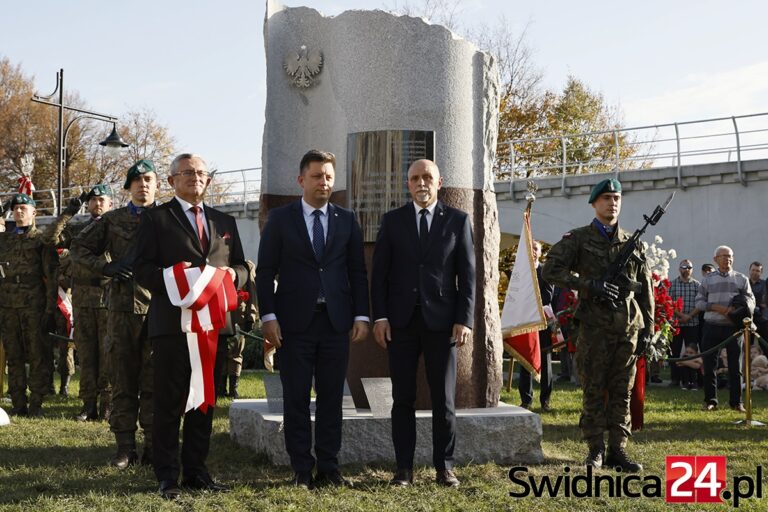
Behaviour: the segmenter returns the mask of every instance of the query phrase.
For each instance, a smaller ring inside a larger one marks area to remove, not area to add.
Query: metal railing
[[[242,203],[245,212],[249,203],[259,200],[261,185],[261,167],[253,167],[223,171],[216,171],[205,198],[206,203],[211,205],[232,204]],[[32,193],[37,205],[37,214],[41,216],[52,215],[57,211],[57,189],[37,189]],[[130,195],[123,188],[124,181],[108,183],[112,191],[114,208],[127,204]],[[90,190],[96,183],[79,186],[66,187],[62,189],[62,202],[66,205],[70,199],[80,196],[82,192]],[[173,193],[166,180],[160,177],[157,195],[158,200],[163,201],[170,199]],[[4,203],[12,196],[17,193],[13,191],[0,193],[0,203]],[[10,217],[11,211],[6,211],[3,216]],[[81,209],[82,214],[85,210],[85,204]]]
[[[742,161],[768,157],[768,113],[753,114],[635,127],[604,131],[596,131],[528,139],[516,139],[498,147],[496,158],[496,173],[501,181],[508,180],[511,194],[516,179],[527,179],[545,176],[562,176],[562,193],[567,196],[566,176],[575,174],[612,173],[617,176],[619,172],[666,167],[677,167],[677,186],[684,189],[682,167],[688,165],[735,161],[739,182],[746,185],[742,167]]]

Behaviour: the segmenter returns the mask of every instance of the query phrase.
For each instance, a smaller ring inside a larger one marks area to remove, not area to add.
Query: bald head
[[[442,186],[442,180],[437,165],[429,159],[421,159],[412,163],[408,171],[408,179],[407,184],[411,197],[415,204],[422,208],[426,208],[432,205],[437,199],[437,192]]]

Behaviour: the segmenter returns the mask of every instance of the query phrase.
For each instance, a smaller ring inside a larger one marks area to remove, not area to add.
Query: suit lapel
[[[209,239],[208,244],[208,252],[210,253],[214,241],[218,237],[218,233],[214,219],[216,212],[211,208],[206,205],[204,207],[208,228]]]
[[[442,228],[445,222],[445,208],[442,202],[438,201],[433,214],[433,218],[429,229],[429,233],[425,255],[429,253],[431,249],[442,230]]]
[[[182,208],[181,204],[174,197],[170,202],[170,207],[169,209],[172,215],[181,226],[185,230],[192,241],[192,246],[199,250],[202,254],[202,249],[197,235]]]
[[[314,260],[315,257],[314,252],[309,235],[302,208],[301,200],[300,200],[293,203],[291,207],[291,215],[296,225],[296,228],[300,238],[304,241],[305,248]]]
[[[401,222],[404,223],[407,235],[410,239],[410,245],[417,248],[417,252],[419,252],[419,234],[417,229],[415,209],[413,202],[410,202],[401,208],[402,216]]]
[[[338,219],[338,212],[336,206],[328,202],[327,216],[328,214],[328,230],[325,242],[325,250],[323,255],[323,259],[326,259],[330,248],[335,236],[337,227]]]

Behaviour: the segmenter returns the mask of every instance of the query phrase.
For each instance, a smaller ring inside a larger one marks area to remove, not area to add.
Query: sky
[[[0,0],[4,21],[0,36],[0,53],[33,77],[39,94],[52,93],[57,70],[64,68],[65,91],[76,91],[92,110],[113,115],[137,109],[151,109],[176,139],[179,150],[201,153],[218,170],[260,167],[266,91],[263,27],[266,2],[254,0],[136,0],[118,3],[89,0]],[[503,19],[516,32],[527,30],[526,40],[548,88],[560,91],[570,74],[580,79],[623,112],[626,127],[768,112],[768,42],[765,38],[768,3],[763,0],[715,1],[699,0],[646,0],[642,2],[572,1],[463,0],[457,12],[464,26],[493,25]],[[326,0],[309,2],[285,1],[288,6],[308,5],[327,15],[337,15],[348,9],[385,9],[397,6],[396,0]]]

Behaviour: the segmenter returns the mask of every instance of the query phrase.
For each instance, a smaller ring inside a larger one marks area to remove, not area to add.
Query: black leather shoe
[[[182,482],[182,486],[191,489],[215,492],[228,492],[232,489],[229,486],[216,482],[207,474],[205,475],[197,475],[191,478],[185,479]]]
[[[531,410],[531,403],[527,402],[524,402],[520,404],[520,407],[524,409]]]
[[[169,500],[174,500],[178,498],[181,493],[181,490],[178,485],[176,481],[172,480],[164,480],[160,482],[159,491],[160,496],[164,499]]]
[[[553,409],[549,401],[542,403],[541,408],[542,411],[545,412],[551,412],[554,410]]]
[[[44,415],[42,408],[42,406],[38,405],[30,405],[28,409],[28,417],[35,418],[42,418]]]
[[[113,459],[111,460],[111,464],[117,468],[123,470],[137,463],[138,461],[138,455],[135,449],[121,449],[119,448],[117,453]]]
[[[413,484],[413,471],[410,469],[397,469],[393,477],[390,481],[390,485],[397,486],[405,487]]]
[[[604,453],[604,446],[598,445],[594,445],[589,447],[589,451],[587,456],[584,461],[585,467],[590,466],[595,469],[601,469],[603,465]]]
[[[613,468],[621,468],[621,471],[631,473],[641,472],[643,468],[642,465],[629,458],[624,448],[620,447],[615,448],[609,448],[607,455],[606,454],[604,465]]]
[[[324,473],[318,472],[315,478],[314,482],[315,486],[325,486],[346,487],[351,488],[353,487],[353,483],[345,479],[341,475],[338,471],[332,471],[334,472]]]
[[[455,488],[459,487],[460,483],[458,479],[450,468],[443,470],[436,470],[436,483],[442,486],[448,487]]]
[[[296,472],[292,480],[291,481],[291,485],[299,488],[308,489],[312,488],[312,477],[311,472],[307,471],[308,472]]]

